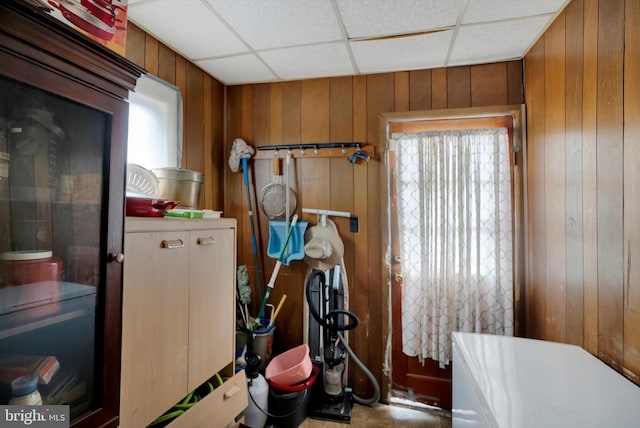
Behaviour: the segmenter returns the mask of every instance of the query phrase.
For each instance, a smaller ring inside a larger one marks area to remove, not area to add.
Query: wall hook
[[[368,162],[369,162],[370,158],[370,156],[368,152],[358,150],[348,157],[348,161],[353,164],[355,164],[356,163],[358,159]]]

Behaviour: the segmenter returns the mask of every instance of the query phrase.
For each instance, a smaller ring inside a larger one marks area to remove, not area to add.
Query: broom
[[[297,222],[298,216],[294,215],[290,224],[283,247],[277,260],[273,271],[266,289],[265,295],[262,301],[258,314],[258,318],[263,318],[265,308],[271,292],[275,284],[275,281],[283,261],[285,253],[289,243],[292,232]]]

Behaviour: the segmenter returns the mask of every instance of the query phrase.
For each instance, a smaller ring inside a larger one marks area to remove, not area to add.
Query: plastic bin
[[[273,358],[266,368],[265,377],[267,380],[280,385],[293,385],[303,381],[311,376],[312,368],[312,363],[309,354],[309,346],[306,344],[302,344],[283,353]]]
[[[275,321],[270,327],[259,330],[253,333],[253,350],[261,357],[261,364],[258,369],[264,369],[271,360],[273,345],[273,336],[276,326]],[[236,359],[240,356],[245,346],[248,342],[247,337],[249,333],[241,330],[236,330]]]
[[[309,413],[309,409],[313,398],[313,387],[320,371],[318,366],[314,365],[311,376],[303,382],[294,386],[287,386],[279,385],[269,382],[268,408],[271,415],[268,419],[270,425],[280,428],[296,428],[304,421]]]

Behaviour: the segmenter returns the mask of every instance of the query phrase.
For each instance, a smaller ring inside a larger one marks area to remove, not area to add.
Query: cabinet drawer
[[[167,428],[195,428],[224,427],[246,408],[248,404],[248,399],[245,372],[240,370],[236,375],[229,379],[222,385],[209,394],[196,405],[180,416],[167,426]]]

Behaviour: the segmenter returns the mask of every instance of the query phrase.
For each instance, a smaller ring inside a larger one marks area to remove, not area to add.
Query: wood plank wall
[[[636,0],[573,0],[525,57],[525,89],[528,114],[528,243],[527,320],[528,336],[579,345],[640,384],[640,275],[636,260],[640,251],[640,198],[639,140],[640,134],[640,3]]]
[[[382,330],[387,328],[383,288],[387,285],[380,272],[383,258],[381,214],[386,202],[381,200],[380,175],[381,164],[380,155],[384,152],[385,142],[379,139],[379,114],[389,112],[496,105],[519,104],[524,102],[522,67],[521,60],[482,65],[262,84],[227,87],[227,120],[226,153],[235,138],[242,138],[254,146],[323,142],[362,142],[375,146],[376,157],[368,163],[362,162],[352,165],[344,158],[322,159],[295,159],[295,168],[298,214],[302,207],[347,211],[359,217],[359,233],[350,233],[347,219],[335,218],[345,247],[345,264],[348,276],[351,309],[360,317],[361,324],[350,333],[350,345],[362,361],[381,380],[384,360]],[[288,298],[277,320],[274,349],[286,349],[302,343],[305,264],[301,261],[295,261],[280,271],[270,302],[277,303],[284,293]],[[226,168],[224,215],[238,218],[239,236],[238,263],[248,267],[254,291],[253,312],[257,309],[259,298],[255,292],[255,272],[246,194],[241,173],[233,173]],[[264,256],[268,245],[269,229],[268,221],[254,202],[253,206],[259,233],[261,269],[265,284],[271,273],[276,260]],[[253,159],[251,163],[254,174],[254,186],[259,192],[271,179],[270,161]],[[350,384],[358,395],[369,396],[372,390],[362,370],[350,370]],[[313,216],[301,216],[313,225],[318,220]]]
[[[384,360],[382,329],[387,327],[382,297],[386,282],[380,275],[383,252],[381,245],[381,211],[385,202],[380,199],[380,155],[384,150],[384,141],[379,141],[379,113],[524,103],[522,60],[482,65],[263,84],[226,87],[134,24],[128,23],[126,57],[151,73],[180,88],[184,104],[184,150],[182,167],[205,172],[205,183],[202,194],[202,207],[224,211],[224,216],[238,219],[238,264],[247,265],[253,290],[252,313],[256,313],[259,305],[246,195],[241,172],[233,173],[226,165],[234,138],[243,138],[253,146],[303,143],[357,141],[375,145],[376,157],[368,163],[349,164],[345,158],[323,159],[296,159],[294,165],[298,212],[304,219],[315,225],[316,217],[301,215],[301,207],[328,209],[350,212],[359,217],[359,233],[350,233],[347,219],[334,218],[345,246],[344,258],[348,277],[351,309],[360,317],[361,323],[350,335],[351,347],[380,381]],[[276,304],[285,293],[287,299],[278,317],[274,345],[275,353],[302,343],[305,264],[301,261],[294,261],[281,271],[269,301]],[[253,199],[252,205],[256,227],[263,291],[276,261],[266,256],[269,237],[269,221]],[[269,160],[251,160],[252,192],[257,193],[272,180]],[[369,396],[373,390],[361,370],[351,368],[350,384],[358,395]]]
[[[223,142],[224,120],[224,85],[135,25],[129,21],[127,27],[126,58],[142,67],[148,72],[179,88],[182,94],[184,115],[183,132],[183,150],[181,167],[204,173],[204,181],[201,192],[200,207],[216,210],[223,210],[223,173],[226,163]]]

